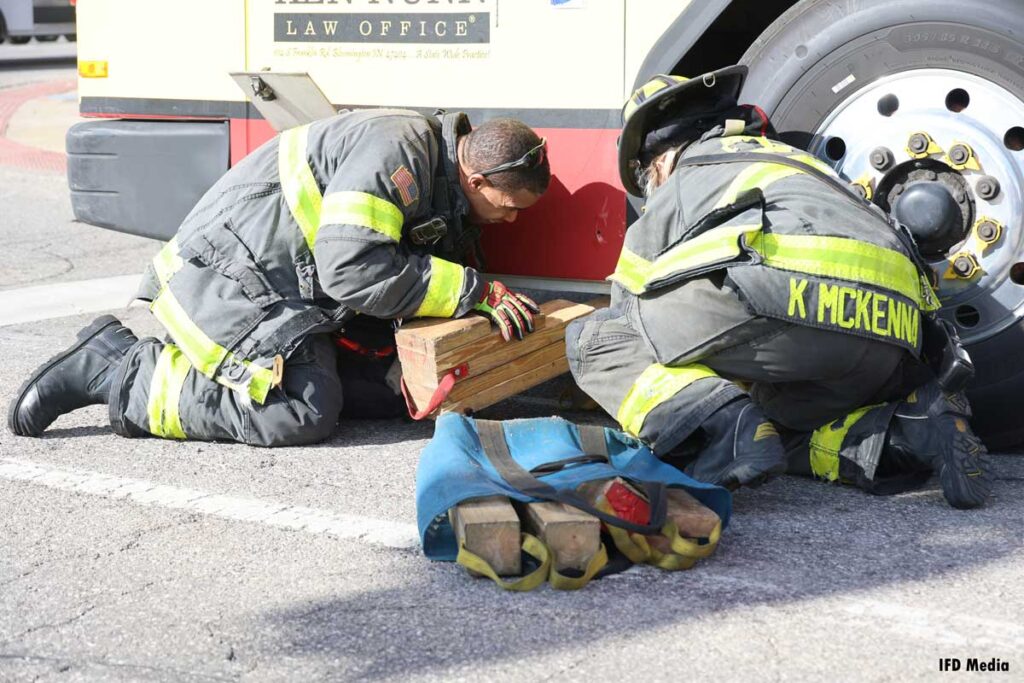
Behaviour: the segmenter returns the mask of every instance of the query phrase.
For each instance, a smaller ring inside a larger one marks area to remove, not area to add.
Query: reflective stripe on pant
[[[130,351],[112,381],[110,400],[111,422],[117,432],[127,436],[153,435],[158,437],[234,441],[256,446],[301,445],[323,441],[333,432],[342,408],[342,390],[338,372],[335,346],[328,335],[315,335],[304,342],[286,363],[283,384],[270,392],[264,405],[257,404],[246,396],[208,379],[189,365],[175,346],[150,338],[141,341]]]
[[[888,436],[899,401],[884,403],[860,408],[811,432],[796,432],[785,434],[786,473],[814,477],[826,481],[853,485],[876,495],[889,495],[918,487],[930,477],[930,466],[886,449]]]
[[[744,393],[739,387],[701,366],[668,367],[659,365],[639,334],[632,329],[622,315],[612,309],[604,309],[569,325],[566,335],[569,366],[577,384],[610,414],[618,417],[624,429],[639,437],[660,455],[670,451],[688,436],[717,409]]]

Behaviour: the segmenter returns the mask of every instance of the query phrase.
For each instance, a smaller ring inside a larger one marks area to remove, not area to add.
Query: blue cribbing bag
[[[447,412],[437,419],[434,436],[421,455],[416,478],[417,523],[425,555],[434,560],[463,561],[447,511],[466,500],[498,495],[525,502],[548,500],[564,502],[597,516],[621,534],[658,534],[666,517],[663,490],[666,486],[682,488],[720,517],[722,530],[727,526],[731,512],[731,495],[725,488],[696,481],[673,466],[664,463],[638,440],[620,431],[596,426],[579,426],[557,417],[494,422],[478,420]],[[611,509],[592,508],[574,493],[580,484],[594,480],[605,480],[620,477],[639,484],[650,498],[651,526],[632,524],[609,514]]]

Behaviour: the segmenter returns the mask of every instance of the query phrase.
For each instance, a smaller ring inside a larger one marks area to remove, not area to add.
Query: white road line
[[[1006,648],[1011,651],[1020,651],[1024,646],[1024,628],[1020,624],[1004,620],[977,617],[952,610],[927,609],[872,599],[851,599],[845,601],[844,609],[848,614],[867,619],[874,626],[884,625],[894,632],[904,636],[916,637],[932,643],[941,642],[952,646]]]
[[[60,469],[44,464],[4,457],[0,462],[0,478],[12,481],[28,482],[54,489],[97,496],[110,499],[122,499],[145,505],[193,512],[230,520],[260,523],[268,526],[361,541],[374,545],[400,549],[414,548],[420,543],[415,525],[255,499],[213,494],[199,490],[160,484],[144,480],[120,478],[92,471]]]
[[[869,625],[864,628],[878,630],[884,628],[899,636],[913,637],[929,643],[939,642],[953,646],[1005,648],[1010,651],[1017,651],[1024,647],[1024,626],[1012,621],[973,616],[954,609],[925,608],[897,602],[890,602],[864,596],[824,596],[819,602],[825,611],[841,610],[852,618],[863,618]],[[734,576],[705,574],[702,581],[739,586],[760,595],[781,599],[788,594],[787,590],[772,582]]]
[[[59,318],[126,307],[132,300],[137,290],[141,275],[122,276],[36,286],[0,291],[0,327],[4,326]]]

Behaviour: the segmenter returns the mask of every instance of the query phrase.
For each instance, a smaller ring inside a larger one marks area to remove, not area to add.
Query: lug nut
[[[978,179],[975,189],[979,197],[984,200],[991,200],[997,197],[1000,192],[1000,185],[997,179],[991,176],[983,176]]]
[[[956,257],[953,263],[953,269],[956,274],[961,277],[968,277],[973,274],[977,267],[977,263],[972,255],[961,255]]]
[[[958,144],[952,147],[949,152],[949,158],[954,164],[961,165],[967,163],[971,156],[971,150],[966,145]]]
[[[977,228],[977,233],[979,238],[986,243],[990,243],[996,240],[999,235],[999,229],[997,225],[991,221],[986,220],[979,224]]]
[[[873,168],[880,171],[884,171],[894,163],[894,155],[888,148],[882,147],[878,147],[871,152],[869,156],[869,160]]]
[[[851,183],[850,187],[855,194],[862,199],[867,199],[868,195],[867,188],[863,185],[859,183]]]
[[[928,148],[928,137],[922,133],[914,133],[909,139],[908,146],[911,151],[916,154],[920,154],[926,152]]]

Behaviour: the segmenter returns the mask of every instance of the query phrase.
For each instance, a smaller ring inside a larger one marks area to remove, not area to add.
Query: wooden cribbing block
[[[505,342],[489,320],[478,315],[451,320],[423,319],[404,324],[396,335],[396,343],[404,380],[409,394],[418,410],[428,405],[440,382],[455,368],[462,368],[448,399],[438,410],[462,411],[482,409],[568,371],[564,338],[566,326],[573,320],[586,315],[607,304],[607,298],[601,298],[585,304],[556,300],[543,304],[539,315],[535,316],[535,331],[520,341]]]
[[[720,521],[719,516],[712,510],[704,505],[685,490],[679,488],[669,487],[667,491],[667,518],[675,522],[681,536],[692,539],[708,537]]]
[[[520,521],[508,497],[494,496],[464,502],[449,510],[449,518],[460,546],[465,545],[466,549],[485,560],[501,576],[515,576],[521,574],[520,535]]]
[[[600,521],[595,517],[565,504],[550,502],[538,502],[526,504],[516,504],[525,528],[543,541],[552,552],[556,570],[561,571],[568,569],[584,571],[600,547]]]
[[[577,490],[590,504],[595,505],[603,498],[611,504],[616,516],[638,524],[646,524],[650,518],[650,509],[647,498],[624,479],[614,478],[583,483]],[[715,512],[701,503],[686,491],[680,488],[668,487],[667,492],[666,518],[676,523],[680,536],[691,539],[704,538],[708,537],[720,520]],[[652,547],[664,553],[671,552],[669,540],[663,536],[646,536]]]

